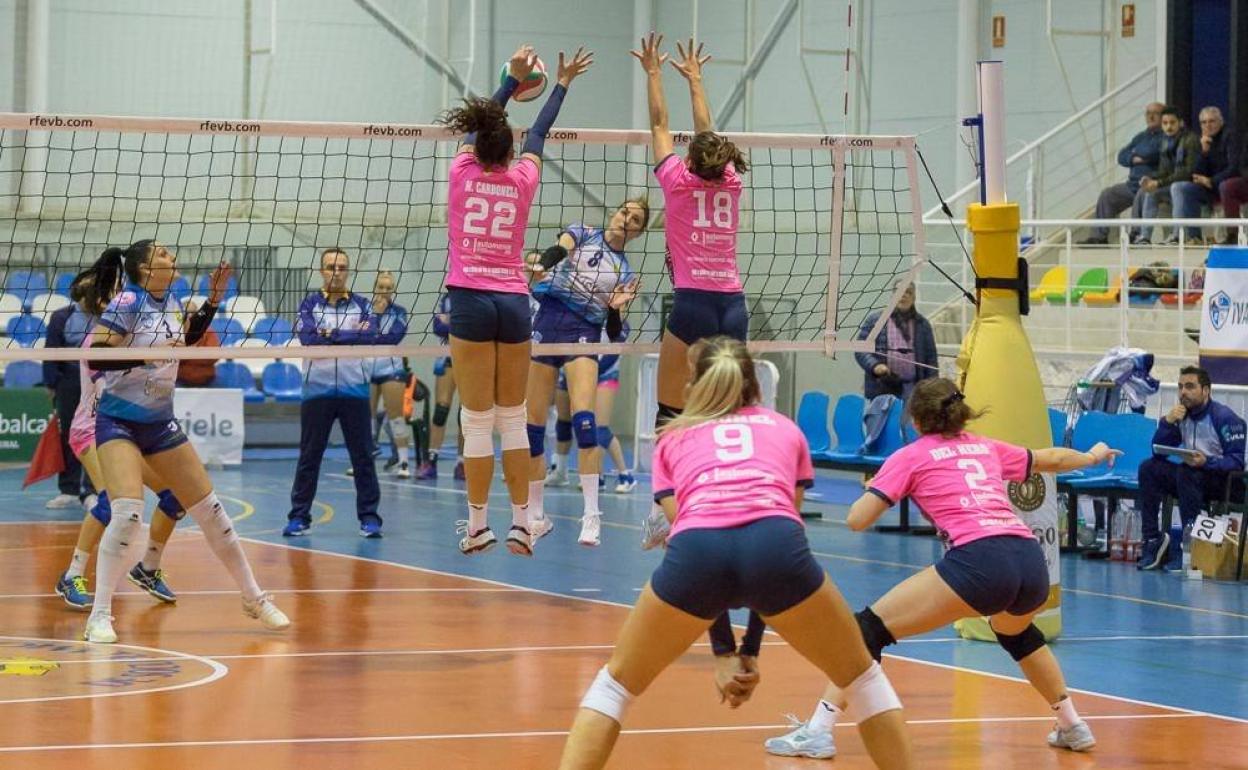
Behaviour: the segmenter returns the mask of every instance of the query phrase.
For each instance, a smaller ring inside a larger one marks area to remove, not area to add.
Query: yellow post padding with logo
[[[957,362],[961,386],[969,406],[986,413],[968,427],[972,432],[1032,449],[1051,447],[1052,441],[1044,393],[1034,354],[1021,322],[1018,290],[1011,288],[983,288],[978,291],[979,304],[972,327],[965,338]],[[1045,552],[1051,585],[1048,601],[1034,623],[1050,641],[1061,632],[1058,510],[1054,475],[1035,474],[1024,484],[1009,483],[1009,496],[1016,513],[1034,531]],[[978,277],[989,278],[1012,280],[1018,278],[1019,208],[1017,204],[972,205],[968,209],[967,220],[974,239],[973,260]],[[963,638],[996,641],[985,618],[971,618],[958,621],[954,626]]]

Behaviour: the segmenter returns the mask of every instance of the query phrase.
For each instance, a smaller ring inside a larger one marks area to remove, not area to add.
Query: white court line
[[[463,740],[567,737],[569,730],[541,730],[535,731],[358,736],[181,741],[45,745],[0,747],[0,753],[14,753],[119,749],[148,749],[240,746],[411,742]],[[792,725],[756,725],[621,729],[620,735],[651,735],[786,730]],[[917,726],[998,723],[1052,722],[1053,716],[1042,716],[929,719],[907,720],[907,724]],[[1083,719],[1090,721],[1173,719],[1188,719],[1205,715],[1190,714],[1095,715],[1082,715]],[[836,728],[849,728],[853,723],[837,722]]]
[[[503,588],[414,588],[318,589],[272,589],[267,592],[277,595],[286,594],[335,594],[376,593],[523,593],[521,589]],[[177,596],[204,596],[225,595],[234,596],[239,594],[238,589],[216,589],[214,590],[192,590],[178,591]],[[0,594],[0,600],[11,599],[33,599],[59,597],[57,593],[37,593],[35,594]],[[136,590],[123,590],[115,592],[114,596],[146,596],[148,592]]]
[[[214,660],[192,654],[136,645],[115,643],[101,648],[105,650],[123,648],[164,654],[160,658],[154,657],[139,659],[134,662],[142,662],[159,659],[191,660],[203,664],[211,669],[211,674],[204,678],[168,686],[118,692],[102,692],[60,696],[45,696],[15,699],[0,699],[0,706],[11,704],[44,702],[126,696],[167,692],[205,685],[223,677],[228,671],[228,667]],[[13,636],[0,636],[0,639],[9,639],[25,641],[50,642],[63,645],[77,644],[89,648],[98,648],[90,643],[35,637]],[[88,661],[95,664],[121,662],[102,658]],[[72,661],[51,660],[58,664],[68,663]]]
[[[515,588],[541,595],[631,609],[632,605],[586,596],[575,596],[508,583],[496,580],[447,572],[361,556],[318,550],[314,552],[345,559],[392,566],[400,569],[463,579],[468,581]],[[1248,719],[1229,716],[1087,690],[1067,687],[1071,691],[1117,701],[1227,721],[1248,724]],[[1007,676],[949,664],[945,664],[900,656],[890,656],[913,663],[1022,683],[1030,685],[1026,680],[1020,677]],[[312,550],[286,544],[252,540],[245,537],[240,539],[287,550]]]

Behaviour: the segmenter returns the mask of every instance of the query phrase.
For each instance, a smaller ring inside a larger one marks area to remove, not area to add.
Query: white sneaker
[[[630,473],[619,473],[617,483],[614,491],[619,494],[624,494],[630,492],[637,487],[637,482],[634,476]]]
[[[459,544],[460,552],[466,555],[484,552],[493,547],[497,541],[491,529],[487,526],[475,534],[469,532],[469,523],[465,520],[458,520],[456,532],[464,535]]]
[[[532,545],[534,539],[528,530],[524,528],[513,524],[510,529],[507,537],[506,542],[509,551],[515,555],[528,556],[533,556]]]
[[[50,509],[66,509],[80,506],[82,504],[76,496],[65,494],[59,494],[50,500],[45,504],[45,508]]]
[[[1083,752],[1088,751],[1096,745],[1096,741],[1087,723],[1081,720],[1065,730],[1061,729],[1059,725],[1055,725],[1054,729],[1048,736],[1047,740],[1049,745],[1056,748],[1064,748],[1077,752]]]
[[[402,462],[395,468],[394,473],[395,477],[401,479],[411,479],[411,474],[408,462]]]
[[[93,613],[88,618],[83,636],[84,640],[91,643],[108,644],[116,643],[118,638],[112,624],[113,616]]]
[[[829,759],[835,756],[836,750],[831,732],[812,730],[809,726],[790,715],[789,719],[794,729],[785,735],[767,739],[764,745],[766,751],[772,755],[791,757],[803,757],[815,759]]]
[[[348,466],[348,467],[345,471],[345,475],[349,477],[354,477],[354,469],[352,466]]]
[[[601,527],[601,513],[584,513],[582,519],[582,526],[578,541],[582,545],[594,547],[600,545]]]
[[[545,486],[562,487],[569,485],[569,479],[566,467],[560,471],[556,467],[552,465],[549,470],[545,480]]]
[[[641,545],[643,550],[648,550],[665,545],[670,531],[670,524],[661,507],[654,505],[642,523],[642,541]]]
[[[265,593],[253,602],[243,598],[242,602],[242,608],[245,614],[252,618],[258,619],[266,629],[275,631],[287,629],[291,624],[289,619],[274,603],[271,594]]]
[[[544,517],[529,520],[529,528],[531,544],[535,545],[537,541],[544,537],[554,530],[554,526],[553,522],[550,518]]]

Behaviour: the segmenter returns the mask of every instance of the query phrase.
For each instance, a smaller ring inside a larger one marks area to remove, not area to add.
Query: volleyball
[[[542,59],[538,58],[533,69],[525,79],[521,81],[512,98],[520,102],[527,102],[535,99],[543,93],[547,84],[546,68]],[[501,85],[505,81],[508,75],[509,62],[504,62],[500,70],[499,80]]]

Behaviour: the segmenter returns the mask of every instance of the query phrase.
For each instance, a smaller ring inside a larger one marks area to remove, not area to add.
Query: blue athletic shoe
[[[147,592],[151,596],[165,603],[174,603],[177,599],[176,595],[165,582],[165,573],[159,569],[148,571],[139,562],[127,573],[127,578],[131,583]]]
[[[836,755],[836,751],[832,734],[826,731],[812,730],[807,723],[801,722],[790,714],[789,719],[794,728],[792,731],[782,736],[766,739],[764,746],[768,754],[790,757],[803,757],[817,759],[829,759]]]
[[[383,537],[380,522],[369,520],[361,524],[359,532],[362,538],[375,539]]]
[[[310,528],[310,522],[300,519],[295,519],[289,521],[281,533],[285,537],[303,536],[307,534]]]
[[[55,590],[70,607],[79,610],[90,610],[93,605],[93,596],[88,592],[86,578],[82,576],[68,577],[64,572],[57,582]]]

